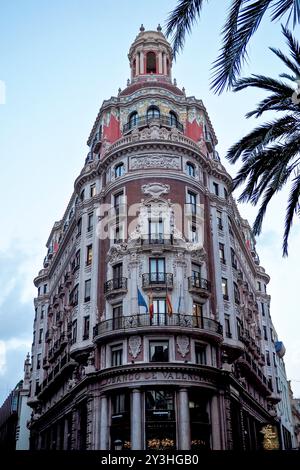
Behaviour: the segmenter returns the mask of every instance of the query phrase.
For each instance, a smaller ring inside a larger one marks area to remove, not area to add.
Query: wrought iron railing
[[[180,132],[184,132],[184,127],[179,121],[175,120],[169,116],[165,115],[155,116],[149,116],[145,115],[143,116],[137,117],[136,119],[130,122],[126,123],[123,127],[123,134],[135,128],[144,127],[148,126],[151,121],[156,121],[158,122],[160,126],[172,127],[176,127]]]
[[[211,283],[206,279],[195,275],[188,278],[188,283],[189,289],[200,289],[209,292],[211,291]]]
[[[154,285],[160,285],[168,287],[173,287],[173,274],[171,273],[159,272],[153,272],[151,273],[146,273],[142,275],[142,284],[143,288],[148,288]]]
[[[127,290],[127,278],[123,277],[116,277],[118,278],[114,278],[105,282],[104,287],[104,293],[107,294],[112,293],[117,290]]]
[[[213,319],[205,317],[198,317],[191,315],[189,315],[174,313],[170,316],[166,314],[153,314],[152,319],[149,314],[140,314],[128,316],[123,316],[106,320],[97,324],[93,330],[93,338],[109,332],[119,330],[127,330],[148,327],[160,327],[164,326],[168,327],[191,328],[195,328],[223,335],[223,330],[222,325],[217,321]]]
[[[166,235],[168,234],[158,233],[159,234],[152,233],[154,234],[144,235],[141,239],[141,244],[144,245],[157,245],[162,244],[166,245],[169,244],[173,244],[173,236],[172,234]]]

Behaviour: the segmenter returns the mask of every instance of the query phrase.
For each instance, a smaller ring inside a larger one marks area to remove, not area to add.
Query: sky
[[[158,22],[164,27],[168,13],[176,4],[176,0],[51,0],[0,0],[0,196],[2,217],[0,235],[0,404],[23,375],[24,359],[31,346],[34,311],[33,300],[36,293],[32,281],[41,267],[46,251],[45,245],[54,221],[61,218],[73,189],[73,184],[83,165],[88,150],[86,142],[102,101],[116,95],[119,87],[124,88],[130,75],[127,54],[142,22],[146,29],[156,29]],[[238,93],[227,92],[218,97],[210,91],[211,64],[217,56],[220,43],[220,33],[229,1],[204,3],[201,22],[195,26],[173,68],[173,74],[179,87],[185,87],[187,95],[202,99],[208,111],[219,141],[217,149],[227,169],[233,176],[239,167],[229,165],[225,159],[226,152],[231,145],[257,124],[254,119],[246,120],[245,115],[264,94],[248,90]],[[285,358],[288,377],[292,380],[294,394],[300,396],[300,317],[298,293],[300,275],[299,252],[300,230],[299,220],[295,221],[290,239],[290,257],[283,259],[281,247],[286,190],[271,204],[264,222],[262,235],[257,239],[257,248],[261,262],[271,277],[268,292],[272,296],[271,311],[275,327],[287,350]],[[271,23],[266,19],[250,43],[248,64],[243,68],[243,74],[260,73],[275,77],[285,69],[267,47],[281,47],[286,50],[279,23]],[[243,204],[240,208],[242,216],[252,222],[257,209]]]

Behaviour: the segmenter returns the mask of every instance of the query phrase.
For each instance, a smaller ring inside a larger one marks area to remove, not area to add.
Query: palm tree
[[[220,93],[226,88],[231,89],[236,79],[240,74],[242,66],[247,57],[247,46],[249,41],[259,26],[263,17],[267,12],[271,14],[271,22],[280,19],[286,14],[288,14],[287,22],[293,17],[293,26],[300,21],[300,0],[231,0],[231,4],[225,24],[222,30],[222,46],[218,57],[213,64],[213,71],[212,87],[216,93]],[[204,2],[204,0],[178,0],[178,4],[170,14],[167,20],[167,35],[172,37],[174,56],[183,48],[185,40],[186,33],[190,33],[194,23],[199,19]]]
[[[234,92],[250,87],[258,88],[271,93],[259,103],[254,110],[248,113],[246,117],[260,117],[267,111],[274,111],[280,113],[278,117],[259,126],[230,148],[227,154],[227,159],[234,164],[239,158],[243,162],[242,166],[234,180],[232,190],[245,183],[245,187],[239,198],[239,202],[250,202],[254,205],[262,201],[253,226],[254,235],[258,235],[261,231],[263,219],[268,205],[274,195],[286,185],[290,186],[290,191],[287,202],[283,243],[283,256],[288,256],[288,240],[294,216],[298,213],[300,215],[300,117],[300,45],[288,29],[282,27],[283,32],[289,47],[290,57],[286,55],[279,49],[270,48],[275,55],[288,67],[289,73],[280,74],[280,80],[261,75],[252,75],[238,80],[233,88]],[[299,84],[295,91],[295,82]]]

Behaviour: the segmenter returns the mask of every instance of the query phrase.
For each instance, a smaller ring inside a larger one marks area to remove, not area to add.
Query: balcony
[[[127,291],[127,278],[123,277],[117,277],[119,278],[114,278],[105,282],[104,285],[104,292],[107,297],[121,294],[125,294]]]
[[[152,320],[149,314],[143,314],[119,317],[101,322],[96,325],[93,330],[93,337],[96,338],[112,334],[116,336],[118,332],[121,333],[128,331],[129,334],[133,334],[133,330],[145,329],[149,328],[152,332],[154,327],[156,330],[161,329],[165,331],[166,327],[173,329],[182,330],[183,327],[195,331],[201,331],[211,336],[219,335],[219,340],[222,340],[223,329],[220,323],[212,319],[204,317],[196,317],[192,315],[187,315],[174,313],[170,316],[163,314],[154,314]]]
[[[173,274],[169,273],[161,272],[155,272],[151,273],[146,273],[142,275],[142,285],[144,289],[172,289],[173,287]]]
[[[145,235],[145,236],[141,238],[141,245],[145,246],[152,245],[173,245],[173,235],[160,233],[161,234],[155,234]]]
[[[171,118],[171,117],[167,115],[153,116],[149,116],[146,115],[135,118],[134,122],[130,122],[126,123],[123,127],[123,134],[125,134],[130,131],[131,131],[135,128],[139,128],[148,127],[150,123],[156,124],[160,127],[166,127],[170,128],[175,127],[181,132],[184,133],[184,128],[182,124],[178,121]]]
[[[209,297],[211,290],[211,286],[210,282],[206,279],[199,276],[192,276],[188,278],[188,284],[189,292],[200,295],[201,296],[206,298]]]

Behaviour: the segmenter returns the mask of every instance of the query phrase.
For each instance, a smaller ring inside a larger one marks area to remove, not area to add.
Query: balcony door
[[[123,313],[122,304],[116,305],[118,306],[113,307],[113,329],[120,329],[122,326],[122,317]]]
[[[164,226],[163,221],[160,217],[160,219],[149,219],[148,226],[149,224],[149,232],[148,230],[149,236],[149,241],[154,243],[157,242],[162,242],[164,238]]]
[[[165,298],[161,299],[154,299],[153,302],[153,317],[151,323],[153,325],[165,325],[166,323],[166,300]]]
[[[122,276],[123,270],[122,263],[119,263],[114,266],[113,267],[113,287],[114,289],[118,289],[121,288]]]
[[[199,328],[203,328],[203,309],[202,304],[195,302],[193,304],[193,326]]]
[[[201,284],[201,266],[197,264],[193,263],[192,264],[192,270],[193,286],[196,287],[201,287],[200,282]]]
[[[165,275],[165,258],[150,258],[149,263],[149,279],[150,283],[160,283],[164,284],[166,276]]]

